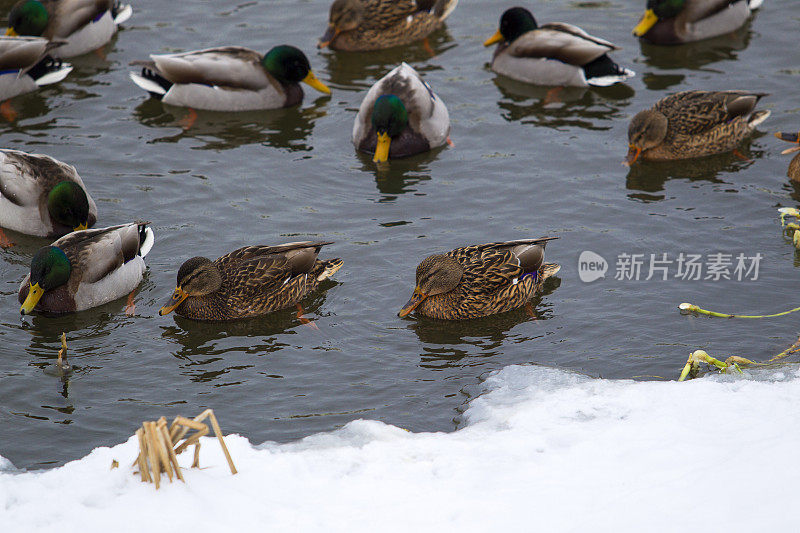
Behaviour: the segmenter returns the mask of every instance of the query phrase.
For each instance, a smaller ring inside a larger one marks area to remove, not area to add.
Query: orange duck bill
[[[642,151],[642,149],[635,146],[631,144],[629,146],[629,150],[626,156],[625,160],[622,164],[626,166],[630,166],[637,161]]]
[[[171,297],[159,311],[159,315],[163,316],[168,314],[176,309],[189,295],[185,292],[184,292],[182,288],[176,287]]]
[[[411,313],[420,303],[428,297],[428,295],[421,292],[417,286],[412,296],[409,300],[401,309],[398,313],[399,318],[405,317]]]

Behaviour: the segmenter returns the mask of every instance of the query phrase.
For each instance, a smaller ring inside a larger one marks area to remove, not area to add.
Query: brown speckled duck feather
[[[331,49],[349,51],[369,51],[405,45],[422,39],[441,27],[447,17],[457,5],[458,0],[336,0],[331,7],[328,32],[320,41],[320,47],[328,45]],[[337,11],[351,10],[359,13],[356,28],[340,29],[337,25]]]
[[[463,275],[456,288],[443,294],[429,296],[416,307],[416,312],[432,318],[454,320],[471,319],[512,310],[522,306],[532,298],[540,289],[545,279],[555,274],[560,270],[560,266],[554,263],[544,263],[542,254],[533,271],[529,270],[530,265],[521,264],[518,254],[532,246],[540,246],[543,250],[548,241],[558,237],[543,237],[545,238],[520,240],[474,245],[455,249],[443,255],[456,259],[463,269]]]
[[[219,289],[201,296],[188,296],[175,310],[180,316],[197,320],[229,320],[259,316],[295,305],[317,288],[320,282],[329,277],[341,267],[342,259],[319,260],[317,256],[321,248],[332,242],[316,242],[307,241],[274,246],[258,245],[241,248],[222,256],[213,262],[221,277],[221,285]],[[182,276],[179,271],[179,285]]]

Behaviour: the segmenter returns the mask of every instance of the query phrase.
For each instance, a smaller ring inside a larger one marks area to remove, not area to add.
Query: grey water
[[[374,53],[340,53],[314,48],[327,20],[328,0],[220,2],[136,0],[133,16],[105,52],[73,59],[75,70],[63,83],[13,100],[17,121],[0,121],[0,146],[47,154],[75,165],[99,205],[99,226],[149,219],[157,236],[132,317],[125,314],[125,299],[69,316],[20,318],[16,294],[34,252],[48,241],[7,232],[17,245],[0,251],[0,454],[20,468],[49,468],[127,439],[142,421],[214,409],[225,433],[240,433],[254,442],[286,441],[337,428],[356,418],[377,419],[415,431],[451,431],[459,427],[461,411],[486,373],[513,364],[537,364],[605,378],[676,379],[690,351],[701,348],[716,356],[738,355],[763,361],[798,338],[796,314],[768,320],[734,321],[680,315],[676,305],[685,301],[722,312],[765,313],[797,307],[799,257],[782,233],[775,208],[798,205],[800,190],[784,176],[789,160],[772,131],[800,129],[800,66],[794,40],[800,20],[792,0],[767,0],[751,22],[735,33],[697,44],[663,49],[638,43],[630,33],[644,9],[644,1],[539,1],[526,4],[541,22],[568,21],[623,47],[612,57],[638,74],[626,84],[610,88],[549,91],[498,77],[487,67],[492,52],[481,45],[494,31],[506,3],[462,0],[444,28],[431,37],[432,57],[421,44]],[[263,51],[285,42],[305,50],[318,77],[333,89],[330,97],[308,89],[301,107],[241,114],[201,112],[191,129],[181,127],[188,112],[151,99],[128,80],[128,62],[148,55],[237,43]],[[236,323],[199,323],[156,313],[174,286],[177,268],[196,254],[214,258],[243,245],[289,242],[302,239],[332,240],[322,255],[344,258],[344,266],[329,284],[302,303],[316,330],[297,318],[295,309]],[[561,237],[548,246],[548,259],[563,266],[531,308],[473,321],[453,323],[395,315],[413,291],[415,266],[427,255],[463,245],[546,235]],[[628,119],[663,96],[684,89],[732,89],[768,92],[760,106],[774,113],[740,152],[685,162],[623,166]],[[361,98],[372,83],[403,60],[418,69],[449,107],[454,146],[396,162],[381,170],[353,148],[349,136]],[[761,254],[757,280],[681,280],[674,262],[648,279],[650,254],[673,261],[681,254]],[[578,256],[589,249],[608,261],[605,277],[587,284],[578,277]],[[45,372],[57,358],[60,333],[66,331],[73,376],[64,380]],[[621,254],[643,254],[641,279],[615,279]]]

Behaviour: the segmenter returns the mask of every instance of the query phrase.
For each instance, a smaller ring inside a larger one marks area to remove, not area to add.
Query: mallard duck
[[[152,61],[131,63],[144,65],[141,75],[130,72],[131,79],[152,96],[168,104],[215,111],[239,111],[288,107],[302,103],[303,95],[299,82],[303,82],[323,93],[330,94],[330,89],[316,78],[304,53],[293,46],[281,45],[273,48],[265,55],[244,47],[229,46],[176,54],[150,55]]]
[[[46,237],[59,237],[74,230],[82,230],[94,225],[97,219],[96,203],[86,191],[83,181],[74,167],[44,155],[5,149],[0,151],[0,226],[25,234]]]
[[[57,43],[52,43],[43,38],[33,37],[7,37],[0,36],[0,100],[6,100],[19,95],[35,91],[41,86],[56,83],[62,81],[72,69],[71,65],[50,58],[48,54],[61,45]]]
[[[53,313],[65,313],[79,311],[104,304],[124,296],[134,290],[142,280],[146,267],[144,259],[154,243],[154,234],[146,223],[132,223],[110,227],[74,232],[61,237],[51,245],[39,249],[32,259],[30,274],[23,280],[18,293],[21,314],[29,314],[35,310]]]
[[[729,91],[684,91],[661,99],[650,109],[641,111],[634,116],[628,128],[629,150],[625,163],[630,165],[640,157],[645,160],[674,160],[700,157],[734,150],[761,123],[771,114],[768,110],[753,111],[757,103],[766,94],[733,90]]]
[[[800,134],[796,133],[787,133],[779,132],[774,135],[779,139],[799,145],[784,150],[780,153],[787,154],[800,151]],[[791,180],[800,182],[800,154],[796,154],[790,163],[787,171],[787,175]]]
[[[405,45],[424,38],[442,26],[445,20],[456,7],[458,0],[334,0],[330,9],[328,28],[318,43],[318,48],[329,47],[336,50],[353,51],[367,51]]]
[[[421,262],[416,271],[416,287],[411,298],[397,314],[403,318],[413,311],[432,318],[455,320],[475,318],[508,311],[520,307],[530,300],[541,287],[545,279],[560,271],[560,265],[544,262],[544,253],[547,242],[558,237],[509,241],[469,246],[455,249],[445,254],[432,255]]]
[[[132,7],[108,0],[19,0],[12,8],[9,14],[9,27],[5,35],[18,35],[42,37],[48,40],[65,43],[51,53],[54,57],[65,58],[81,55],[97,49],[108,43],[117,30],[118,25],[129,19],[132,14]]]
[[[403,62],[372,86],[362,102],[353,127],[352,140],[358,150],[374,154],[373,162],[383,162],[390,158],[405,157],[432,149],[443,145],[449,141],[450,123],[447,108],[442,101],[412,67]]]
[[[633,31],[634,35],[654,44],[669,45],[687,43],[711,38],[731,32],[741,27],[755,10],[762,4],[764,0],[648,0],[646,12]]]
[[[342,259],[319,260],[317,257],[322,246],[333,243],[305,241],[272,246],[261,245],[244,247],[224,255],[213,262],[205,257],[193,257],[182,264],[177,275],[177,285],[170,299],[159,311],[159,315],[166,315],[174,310],[178,315],[195,320],[232,320],[259,316],[297,304],[307,295],[316,289],[320,283],[338,271],[342,265]]]
[[[493,71],[516,80],[537,85],[570,86],[608,86],[625,80],[635,75],[633,71],[620,67],[606,53],[620,49],[612,43],[590,35],[578,27],[565,23],[555,22],[539,26],[530,11],[519,6],[505,11],[500,20],[500,27],[494,35],[485,41],[484,47],[499,43],[495,50],[491,65]]]

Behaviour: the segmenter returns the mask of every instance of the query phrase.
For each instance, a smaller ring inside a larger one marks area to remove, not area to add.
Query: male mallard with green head
[[[152,62],[138,61],[131,63],[144,65],[141,74],[131,72],[130,77],[140,87],[156,98],[167,104],[214,111],[240,111],[289,107],[302,103],[303,92],[298,83],[303,82],[323,93],[330,94],[330,89],[316,78],[304,53],[293,46],[281,45],[273,48],[263,56],[256,51],[243,47],[229,46],[175,54],[151,55]]]
[[[800,151],[800,133],[789,133],[779,132],[774,135],[779,139],[796,144],[796,146],[786,149],[781,152],[783,154],[787,154]],[[787,176],[793,181],[800,182],[800,152],[791,161],[787,171]]]
[[[34,310],[52,313],[64,313],[80,311],[101,305],[125,296],[135,289],[142,280],[146,267],[144,259],[154,243],[154,234],[146,223],[132,223],[110,227],[74,232],[61,237],[51,245],[39,249],[32,259],[30,272],[20,286],[18,295],[21,314],[31,314]]]
[[[357,51],[375,50],[404,45],[423,39],[442,26],[445,20],[456,7],[458,0],[334,0],[330,8],[328,28],[318,43],[318,48],[329,47],[334,50]]]
[[[72,71],[72,65],[51,59],[48,55],[62,44],[49,42],[45,39],[36,37],[6,37],[0,36],[0,100],[6,100],[19,95],[35,91],[41,86],[60,82]]]
[[[732,90],[728,91],[684,91],[661,99],[650,109],[641,111],[634,116],[628,128],[629,149],[625,163],[631,165],[640,158],[644,160],[674,160],[701,157],[733,150],[755,130],[756,126],[768,118],[771,112],[767,110],[754,111],[757,102],[767,94]]]
[[[764,0],[648,0],[646,12],[633,31],[634,35],[653,44],[670,45],[693,42],[711,38],[735,31],[745,23],[755,9],[761,6]]]
[[[420,262],[416,272],[416,287],[411,298],[397,314],[403,318],[413,311],[432,318],[455,320],[476,318],[512,310],[524,305],[539,291],[545,279],[560,271],[560,265],[544,262],[544,253],[547,242],[558,237],[545,237],[537,239],[519,240],[468,246],[456,249],[444,254],[433,255]]]
[[[319,250],[332,242],[303,241],[274,246],[261,245],[244,247],[224,255],[213,262],[205,257],[193,257],[182,264],[177,275],[177,285],[167,303],[160,309],[159,314],[164,315],[174,311],[179,315],[191,319],[208,321],[240,319],[259,316],[297,304],[323,281],[339,270],[343,261],[337,258],[325,260],[318,259]]]
[[[384,162],[391,158],[405,157],[430,150],[443,145],[449,141],[450,123],[446,106],[414,69],[406,63],[402,63],[373,85],[362,102],[355,120],[352,136],[355,147],[361,151],[374,154],[373,162]]]
[[[484,42],[484,47],[499,43],[495,50],[491,65],[493,71],[516,80],[537,85],[568,86],[608,86],[625,80],[635,75],[633,71],[620,67],[606,54],[619,48],[607,41],[590,35],[577,26],[558,22],[550,23],[539,26],[530,11],[520,6],[505,11],[501,17],[499,28],[495,34]]]
[[[93,226],[97,219],[97,206],[86,190],[83,182],[74,167],[45,155],[28,153],[15,150],[0,150],[0,226],[25,234],[46,237],[59,237],[74,230],[81,230]]]
[[[54,57],[65,58],[81,55],[97,49],[108,43],[117,30],[118,25],[130,18],[132,11],[131,5],[123,5],[110,0],[19,0],[12,8],[9,14],[9,27],[5,35],[14,36],[18,35],[42,37],[48,40],[60,42],[64,44],[51,52]]]

